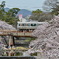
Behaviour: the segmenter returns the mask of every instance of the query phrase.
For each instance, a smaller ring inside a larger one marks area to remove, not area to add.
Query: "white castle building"
[[[32,21],[32,20],[28,22],[25,18],[24,19],[20,13],[19,18],[20,21],[17,22],[17,28],[18,30],[23,32],[24,31],[30,32],[31,31],[35,30],[38,26],[44,24],[42,23],[47,23],[45,22]]]

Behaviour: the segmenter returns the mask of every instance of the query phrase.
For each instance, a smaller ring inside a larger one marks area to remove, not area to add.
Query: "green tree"
[[[48,21],[52,19],[53,17],[54,16],[50,13],[41,11],[42,10],[37,10],[32,12],[32,17],[31,15],[30,19],[40,21],[38,22]]]
[[[2,1],[1,5],[0,3],[0,10],[4,11],[5,3],[5,1]]]
[[[16,17],[17,13],[21,10],[18,8],[13,8],[8,10],[10,11],[6,12],[4,8],[5,8],[5,1],[1,1],[3,2],[0,4],[0,20],[5,21],[10,24],[15,25],[16,21],[18,21],[18,18]]]
[[[34,11],[32,11],[32,15],[31,15],[30,19],[35,20],[39,21],[38,20],[39,15],[43,12],[42,11],[38,9]]]
[[[15,17],[20,10],[19,8],[13,8],[9,10],[8,13],[13,17]]]
[[[31,12],[36,14],[37,13],[38,14],[39,12],[39,14],[43,12],[39,9],[35,10],[37,11],[33,11]]]
[[[5,5],[5,1],[1,1],[3,2],[0,4],[0,20],[2,20],[5,14],[5,10],[4,9]]]
[[[17,16],[16,18],[17,13],[21,10],[18,8],[14,8],[10,9],[7,13],[6,11],[6,17],[9,17],[7,18],[6,18],[6,22],[10,23],[8,24],[13,24],[14,25],[18,20]]]

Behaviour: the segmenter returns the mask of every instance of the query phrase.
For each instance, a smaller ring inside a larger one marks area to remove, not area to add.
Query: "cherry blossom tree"
[[[44,59],[58,59],[59,57],[59,16],[54,16],[54,18],[50,21],[43,24],[37,27],[37,29],[33,31],[32,36],[38,37],[37,38],[37,39],[31,42],[29,46],[31,49],[28,50],[29,53],[33,53],[38,52],[36,53],[40,52],[42,57],[44,56]],[[38,57],[38,59],[39,59],[39,58]]]

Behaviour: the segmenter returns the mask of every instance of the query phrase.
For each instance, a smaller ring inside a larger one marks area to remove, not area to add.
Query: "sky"
[[[42,9],[43,4],[45,0],[0,0],[0,4],[2,1],[6,1],[6,7],[11,8],[15,8],[26,9],[31,10]]]

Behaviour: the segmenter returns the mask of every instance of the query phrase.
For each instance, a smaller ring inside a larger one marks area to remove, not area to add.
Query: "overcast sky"
[[[0,4],[2,1],[6,1],[6,7],[12,8],[16,7],[22,9],[34,10],[38,9],[42,9],[43,4],[45,0],[0,0]]]

